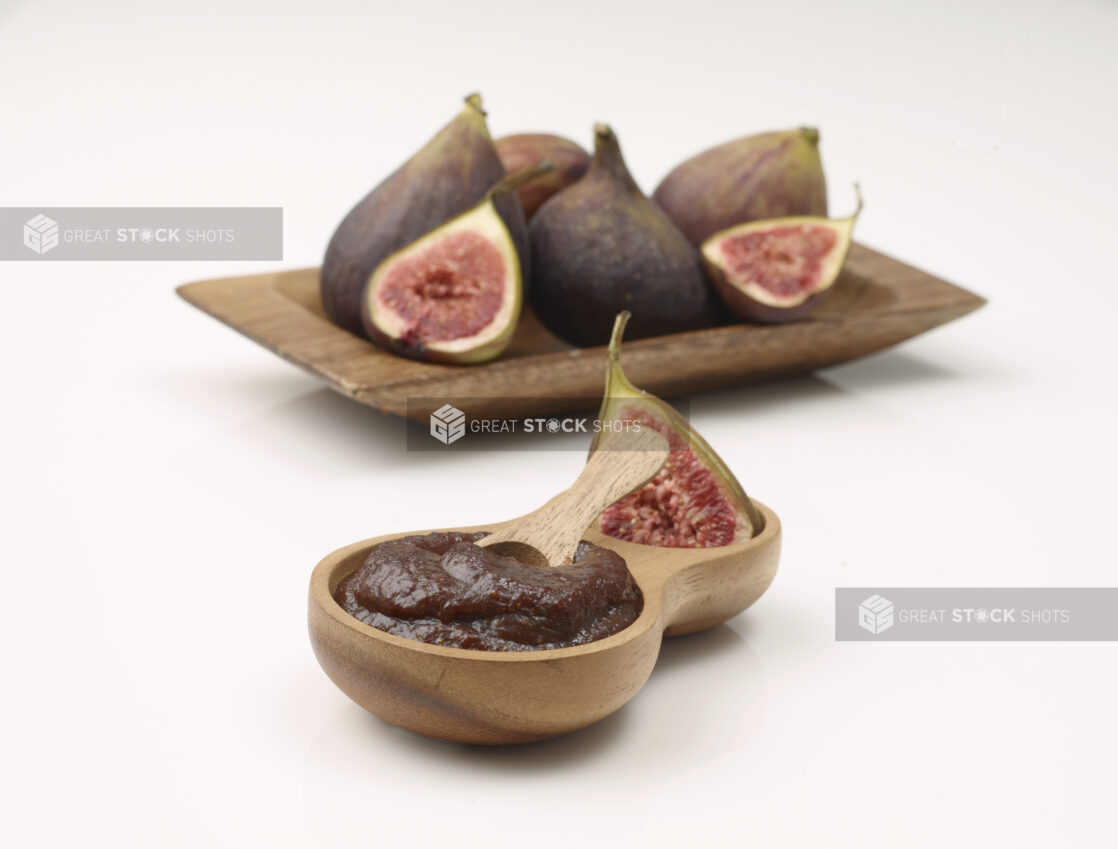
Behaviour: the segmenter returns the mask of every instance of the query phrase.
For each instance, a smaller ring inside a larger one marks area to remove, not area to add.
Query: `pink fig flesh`
[[[462,231],[450,235],[421,252],[395,263],[385,276],[377,292],[377,298],[382,306],[395,312],[407,325],[400,342],[407,345],[407,340],[447,341],[477,334],[493,321],[501,307],[508,282],[504,258],[495,246],[476,232]]]
[[[653,480],[608,508],[601,516],[600,529],[606,535],[641,544],[664,547],[701,548],[725,546],[748,536],[743,530],[741,517],[712,470],[667,423],[643,411],[623,408],[618,417],[623,421],[654,429],[668,440],[670,452],[668,459]]]
[[[821,226],[797,225],[779,227],[726,239],[722,247],[725,257],[725,272],[734,280],[762,287],[779,297],[790,298],[809,293],[818,288],[823,276],[825,258],[832,252],[838,238],[831,228]]]

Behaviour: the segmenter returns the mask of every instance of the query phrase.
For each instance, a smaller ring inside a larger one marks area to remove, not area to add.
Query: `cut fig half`
[[[543,161],[506,177],[494,185],[477,206],[437,227],[384,260],[371,275],[362,297],[362,318],[366,334],[377,344],[409,358],[458,364],[480,363],[495,358],[509,345],[519,318],[523,297],[523,273],[516,245],[495,204],[503,197],[553,168],[549,162]]]
[[[650,427],[668,439],[670,454],[663,467],[650,482],[611,505],[599,517],[599,529],[606,535],[634,543],[664,547],[691,548],[721,547],[751,538],[764,527],[761,515],[720,457],[671,405],[634,386],[627,378],[620,364],[621,338],[630,315],[627,310],[617,316],[609,346],[609,360],[605,394],[591,451],[600,450],[604,434],[626,428]]]
[[[704,263],[718,293],[729,308],[740,317],[762,323],[780,323],[806,316],[828,294],[839,275],[850,247],[854,225],[863,205],[860,191],[856,185],[857,208],[849,217],[838,219],[810,216],[787,217],[741,224],[716,233],[704,241],[701,248]]]

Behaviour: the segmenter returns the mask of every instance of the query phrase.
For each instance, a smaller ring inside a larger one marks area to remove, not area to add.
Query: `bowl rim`
[[[514,520],[475,526],[391,533],[352,543],[327,554],[315,567],[311,574],[309,592],[311,605],[364,642],[373,641],[400,649],[441,657],[481,663],[507,663],[556,660],[609,651],[640,638],[663,617],[663,582],[647,591],[637,570],[625,559],[642,595],[642,610],[636,619],[624,629],[607,637],[587,643],[551,649],[528,649],[520,651],[500,651],[443,646],[393,634],[373,627],[354,617],[336,602],[331,591],[333,580],[343,562],[357,552],[370,549],[375,544],[405,536],[454,530],[465,531],[494,530]],[[688,552],[680,569],[711,558],[702,557],[703,552],[716,552],[719,557],[765,546],[781,534],[781,523],[776,514],[762,502],[752,500],[765,521],[761,531],[749,539],[718,548],[670,549],[606,537],[593,528],[586,537],[601,537],[626,549]]]

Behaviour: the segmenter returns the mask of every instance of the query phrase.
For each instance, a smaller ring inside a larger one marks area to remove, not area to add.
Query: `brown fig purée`
[[[591,642],[621,631],[637,619],[642,605],[640,593],[622,558],[612,551],[581,541],[571,565],[545,568],[529,566],[475,545],[486,533],[447,532],[405,537],[376,545],[362,567],[342,581],[334,592],[334,598],[347,612],[370,626],[400,636],[444,646],[499,651],[517,651],[558,648]]]

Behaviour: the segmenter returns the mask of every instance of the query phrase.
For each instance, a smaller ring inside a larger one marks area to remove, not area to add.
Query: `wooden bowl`
[[[677,549],[638,545],[590,531],[583,538],[621,554],[643,593],[643,609],[635,623],[613,636],[587,644],[560,649],[506,652],[441,647],[389,634],[360,622],[335,602],[332,594],[339,583],[363,564],[373,545],[409,534],[387,535],[345,546],[322,559],[311,576],[309,595],[309,633],[318,662],[338,687],[362,707],[391,724],[435,738],[475,744],[507,744],[543,740],[585,727],[619,709],[640,690],[654,668],[662,637],[690,633],[720,624],[750,606],[769,587],[777,569],[781,540],[780,521],[772,511],[757,502],[765,525],[751,540],[719,548]],[[499,530],[506,522],[461,530]]]

